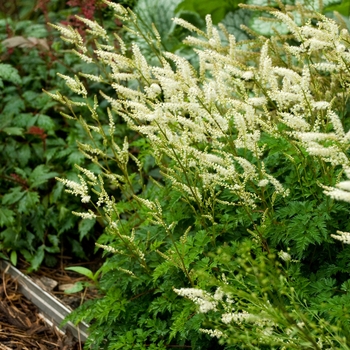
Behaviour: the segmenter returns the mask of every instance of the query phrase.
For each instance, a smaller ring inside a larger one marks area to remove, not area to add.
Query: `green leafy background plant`
[[[46,21],[59,22],[67,19],[77,9],[68,7],[64,1],[50,1],[45,8],[39,9],[40,2],[21,1],[8,8],[0,9],[0,29],[1,50],[0,75],[0,149],[1,153],[0,166],[0,248],[3,259],[11,256],[11,262],[16,263],[18,253],[30,263],[30,269],[35,270],[44,262],[53,267],[57,261],[56,257],[59,252],[84,259],[93,252],[85,243],[101,231],[94,221],[82,221],[70,213],[82,205],[64,193],[62,184],[56,182],[54,177],[60,175],[73,179],[77,178],[76,172],[72,166],[76,164],[84,164],[84,158],[76,146],[76,139],[84,140],[86,136],[82,128],[67,120],[63,120],[60,114],[61,107],[44,93],[41,89],[52,90],[59,88],[69,94],[69,89],[65,88],[57,74],[77,71],[85,66],[72,53],[64,51],[59,39],[48,26]]]

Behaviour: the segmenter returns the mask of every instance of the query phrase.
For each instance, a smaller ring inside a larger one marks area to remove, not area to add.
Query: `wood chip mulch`
[[[68,333],[64,334],[55,327],[48,325],[44,319],[40,314],[38,309],[18,291],[18,285],[16,281],[12,279],[6,274],[0,275],[0,350],[52,350],[56,349],[63,350],[81,350],[84,346]]]

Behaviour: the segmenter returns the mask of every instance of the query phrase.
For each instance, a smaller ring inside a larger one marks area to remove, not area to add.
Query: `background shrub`
[[[55,255],[60,252],[81,258],[85,258],[93,252],[84,242],[99,235],[100,227],[93,221],[88,222],[80,220],[70,213],[81,206],[81,202],[68,197],[63,190],[63,186],[55,181],[54,177],[59,175],[74,179],[78,179],[73,164],[85,164],[84,158],[77,148],[76,139],[84,140],[86,136],[82,128],[68,120],[62,119],[60,112],[63,108],[41,91],[44,89],[50,91],[59,88],[69,95],[70,91],[61,81],[57,74],[71,74],[85,66],[72,53],[65,51],[56,33],[48,26],[47,21],[57,22],[70,20],[73,14],[89,10],[90,16],[102,14],[103,8],[92,0],[90,6],[79,8],[70,6],[64,1],[20,1],[1,4],[0,29],[1,50],[0,77],[0,108],[1,112],[0,127],[0,149],[1,153],[0,166],[0,243],[1,257],[8,258],[15,264],[19,252],[31,265],[31,269],[37,269],[44,260],[46,264],[53,266],[56,261]],[[76,22],[80,31],[86,34],[84,24]],[[91,91],[97,88],[92,86]]]

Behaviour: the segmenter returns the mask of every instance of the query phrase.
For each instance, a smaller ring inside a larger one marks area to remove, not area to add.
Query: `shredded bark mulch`
[[[68,331],[64,334],[54,326],[50,325],[40,313],[37,307],[32,303],[18,291],[18,283],[7,274],[4,273],[0,275],[0,350],[71,350],[79,350],[83,349],[83,344],[72,336]],[[54,269],[42,268],[39,274],[35,274],[32,278],[43,288],[47,290],[53,288],[50,292],[72,308],[74,308],[83,302],[83,300],[97,297],[97,292],[92,289],[86,290],[82,293],[67,295],[63,292],[61,287],[72,285],[76,282],[82,279],[82,277],[73,273],[65,271],[63,267]],[[49,286],[50,280],[56,282],[54,286]]]

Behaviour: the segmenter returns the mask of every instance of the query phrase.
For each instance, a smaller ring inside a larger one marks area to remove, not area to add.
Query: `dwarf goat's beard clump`
[[[348,103],[350,74],[350,34],[328,18],[301,8],[302,15],[297,16],[297,7],[290,12],[271,10],[271,15],[289,29],[289,34],[239,42],[222,26],[213,26],[210,16],[206,16],[206,33],[180,18],[173,22],[196,34],[186,37],[185,43],[193,48],[198,58],[198,70],[180,55],[162,51],[159,33],[153,27],[155,42],[148,42],[159,62],[151,65],[136,44],[128,45],[117,34],[112,40],[102,26],[90,20],[83,20],[96,40],[95,49],[85,47],[83,39],[76,30],[56,25],[64,40],[76,46],[74,52],[84,61],[98,66],[101,75],[82,73],[82,78],[111,87],[114,93],[101,92],[101,101],[109,103],[107,126],[102,124],[97,97],[92,104],[88,92],[79,77],[62,76],[69,87],[81,97],[78,101],[69,100],[58,93],[49,95],[66,105],[71,112],[64,117],[76,119],[76,107],[86,107],[96,124],[91,126],[82,118],[78,119],[93,142],[87,144],[79,143],[79,148],[92,163],[101,167],[98,177],[86,169],[80,169],[89,180],[76,183],[61,179],[71,193],[81,197],[83,203],[91,202],[95,210],[76,214],[84,218],[103,218],[109,239],[96,245],[108,252],[126,257],[117,269],[136,279],[140,273],[149,274],[154,284],[170,266],[181,272],[190,288],[172,285],[168,290],[193,301],[200,313],[221,312],[216,328],[200,330],[225,342],[239,329],[255,329],[262,344],[285,344],[279,322],[286,322],[284,330],[290,344],[297,346],[301,338],[316,348],[323,342],[333,347],[332,341],[320,334],[313,339],[304,328],[305,320],[301,315],[279,318],[274,314],[275,306],[266,295],[276,292],[274,284],[258,286],[269,292],[252,295],[255,302],[233,300],[228,280],[222,281],[220,268],[232,260],[225,255],[213,257],[237,241],[250,240],[256,257],[280,251],[279,257],[287,264],[301,264],[314,244],[329,243],[329,236],[323,234],[327,225],[322,221],[314,231],[307,229],[291,237],[303,225],[307,225],[318,216],[308,208],[319,209],[330,198],[350,202],[349,181],[344,181],[343,173],[350,177],[349,150],[350,132],[344,108]],[[116,137],[115,116],[122,117],[128,128],[142,139],[142,149],[135,154],[126,138],[123,144]],[[203,271],[225,285],[226,299],[219,299],[204,290],[208,285],[201,279]],[[115,12],[118,18],[133,25],[133,34],[137,33],[137,16],[118,4],[106,2]],[[291,283],[278,268],[279,278],[272,274],[268,278],[277,278],[281,298],[295,301],[296,293],[283,289]],[[157,167],[154,178],[145,172],[143,151]],[[142,224],[164,234],[164,242],[150,236],[150,229],[145,240]],[[181,218],[172,211],[180,200],[191,214]],[[349,244],[349,233],[338,231],[334,238]],[[196,265],[200,259],[217,262],[210,268]],[[248,276],[257,272],[242,258]],[[102,139],[103,149],[94,146],[94,134]],[[164,260],[154,268],[153,253]],[[235,284],[242,272],[231,275],[232,289]],[[311,212],[299,225],[294,223],[299,216]],[[169,194],[171,205],[156,192]],[[138,267],[136,272],[131,271],[129,257]],[[111,159],[119,171],[112,171],[109,164]],[[293,17],[301,18],[302,23],[297,24]],[[130,175],[130,163],[136,171]],[[193,249],[199,249],[198,254],[191,255]],[[88,184],[94,194],[88,195]],[[112,193],[121,193],[119,200]],[[118,41],[119,52],[114,48]],[[107,189],[107,181],[113,190]],[[303,214],[298,208],[306,208]]]

